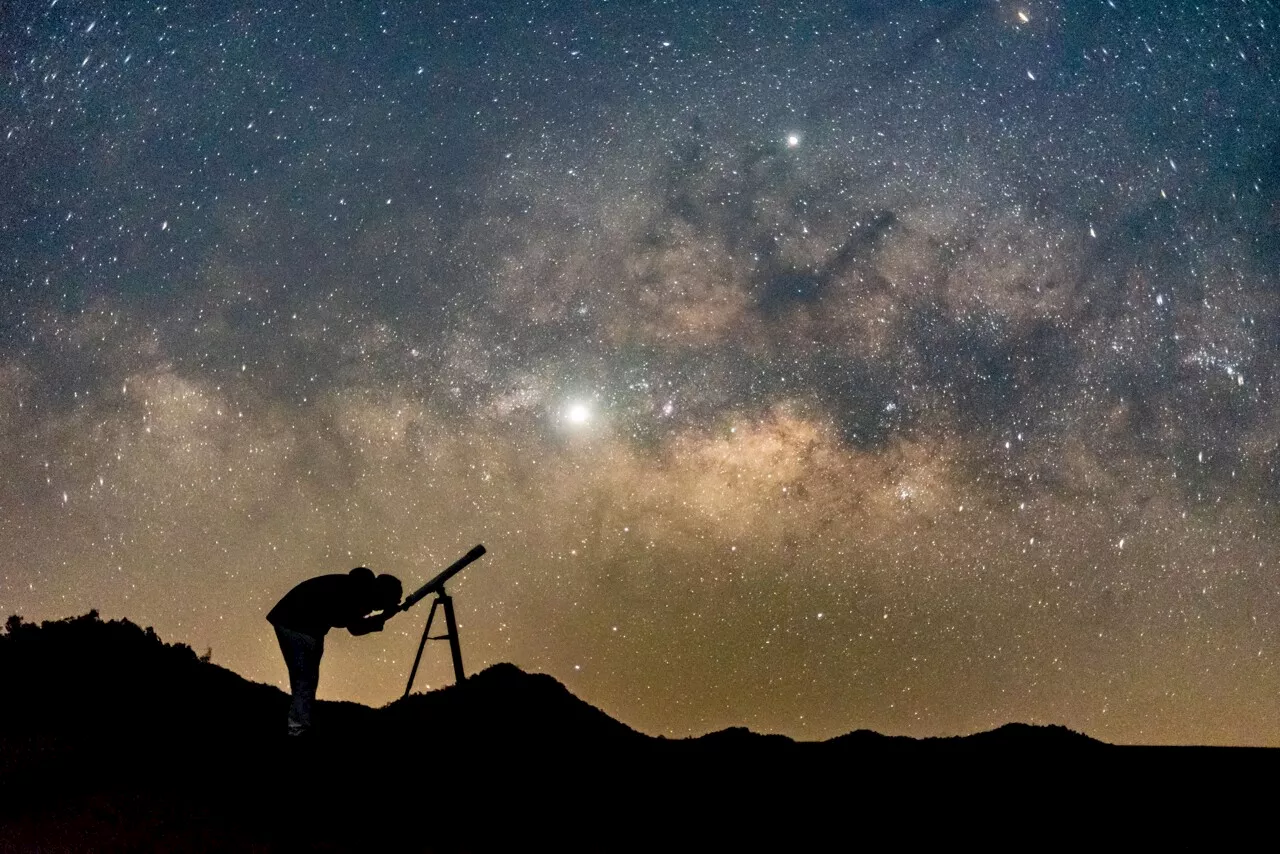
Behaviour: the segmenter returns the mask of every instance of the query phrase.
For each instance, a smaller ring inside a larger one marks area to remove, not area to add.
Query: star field
[[[571,3],[282,3],[238,9],[58,1],[11,3],[0,16],[0,171],[0,611],[46,620],[96,609],[150,626],[254,680],[287,683],[265,612],[298,580],[363,564],[418,584],[480,541],[491,553],[452,583],[468,671],[502,660],[551,674],[615,717],[647,732],[682,735],[738,725],[818,739],[860,728],[922,736],[972,732],[1010,721],[1058,723],[1117,742],[1280,744],[1280,399],[1280,9],[1271,1],[1177,2]],[[370,638],[331,635],[319,695],[382,704],[401,693],[426,611],[418,608]],[[435,649],[418,684],[448,684],[448,656]]]

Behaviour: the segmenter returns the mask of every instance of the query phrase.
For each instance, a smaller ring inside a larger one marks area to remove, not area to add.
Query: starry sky
[[[737,725],[814,740],[861,728],[918,736],[963,734],[1012,721],[1063,724],[1113,742],[1280,744],[1280,7],[1273,1],[866,0],[859,2],[278,2],[261,5],[14,1],[0,8],[0,610],[39,621],[98,610],[150,626],[252,679],[288,685],[265,611],[298,580],[363,564],[401,576],[409,590],[478,542],[490,553],[452,583],[468,671],[502,660],[554,675],[587,701],[642,731],[679,737]],[[330,633],[320,695],[380,705],[400,695],[427,612],[423,605],[367,638]],[[451,682],[446,649],[436,644],[418,678],[424,688]]]

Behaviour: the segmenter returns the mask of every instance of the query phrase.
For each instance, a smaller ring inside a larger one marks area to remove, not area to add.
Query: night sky
[[[1012,721],[1063,724],[1113,742],[1280,744],[1280,5],[1268,0],[1221,2],[882,0],[841,3],[574,2],[159,4],[19,0],[0,7],[0,611],[40,621],[98,610],[150,626],[252,679],[288,685],[266,610],[298,580],[363,564],[417,585],[478,542],[490,553],[452,583],[468,671],[502,660],[553,675],[589,702],[642,731],[680,736],[736,725],[818,739],[860,728],[919,736],[963,734]],[[401,693],[427,608],[423,605],[368,638],[331,632],[319,695],[381,705]],[[435,645],[418,683],[451,682],[445,647]]]

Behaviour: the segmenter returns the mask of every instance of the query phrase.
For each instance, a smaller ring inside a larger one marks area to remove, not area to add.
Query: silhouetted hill
[[[1014,724],[964,738],[911,739],[858,731],[819,744],[732,728],[689,740],[644,736],[577,698],[553,678],[499,663],[456,685],[373,709],[353,703],[319,703],[315,739],[301,744],[282,735],[288,696],[274,687],[253,683],[125,620],[103,622],[93,614],[36,626],[10,617],[0,643],[0,850],[503,850],[535,841],[561,849],[611,850],[764,847],[827,839],[860,844],[863,824],[892,824],[916,840],[975,829],[974,821],[993,821],[1005,829],[1075,816],[1066,826],[1079,828],[1107,804],[1121,804],[1126,814],[1151,801],[1167,806],[1205,779],[1234,780],[1276,769],[1276,751],[1112,747],[1061,727]]]
[[[95,611],[80,617],[37,625],[10,618],[0,639],[0,668],[9,694],[22,700],[0,706],[0,733],[26,731],[48,733],[74,739],[108,732],[120,738],[214,727],[236,737],[263,736],[274,729],[274,711],[284,695],[274,687],[250,682],[229,670],[200,659],[188,645],[164,643],[151,628],[143,629],[126,620],[101,621]]]
[[[488,749],[516,750],[531,746],[577,751],[644,743],[648,738],[613,719],[604,712],[578,699],[554,678],[543,674],[527,674],[512,664],[501,663],[472,676],[465,683],[398,700],[379,711],[381,725],[409,737],[419,733],[423,721],[430,721],[433,729],[449,733],[452,739]]]

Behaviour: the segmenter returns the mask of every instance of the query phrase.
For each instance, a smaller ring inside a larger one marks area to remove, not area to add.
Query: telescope
[[[452,599],[445,591],[444,584],[473,562],[485,554],[487,549],[482,545],[478,545],[408,596],[393,613],[407,610],[429,594],[435,596],[403,696],[407,697],[411,690],[427,640],[449,640],[452,661],[456,682],[461,683],[465,678]],[[446,634],[434,637],[428,636],[438,607],[442,609],[446,626]]]
[[[404,611],[410,608],[423,598],[433,592],[443,592],[443,584],[471,563],[486,553],[484,545],[478,545],[403,600],[398,610]]]

